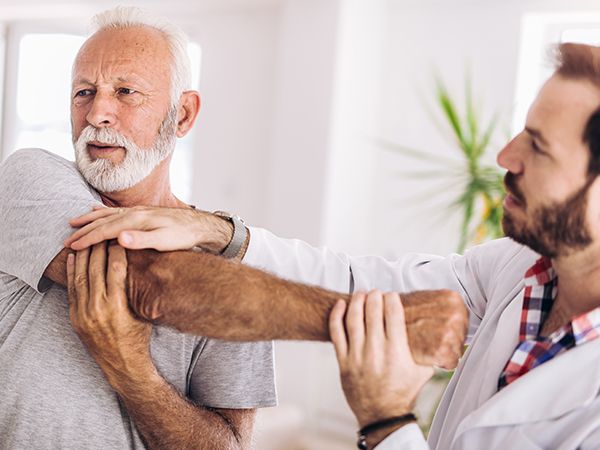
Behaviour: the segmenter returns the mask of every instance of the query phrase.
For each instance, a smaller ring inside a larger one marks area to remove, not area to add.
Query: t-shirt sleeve
[[[84,180],[73,163],[45,150],[37,149],[22,149],[9,156],[0,166],[0,271],[19,279],[38,291],[43,293],[52,283],[43,277],[44,272],[50,263],[63,248],[63,241],[74,231],[67,222],[72,218],[90,211],[93,206],[101,204],[100,197]]]
[[[241,409],[275,406],[277,402],[274,371],[273,343],[268,341],[248,343],[231,342],[214,339],[205,339],[197,349],[198,354],[191,375],[189,393],[191,399],[200,404],[216,408]]]

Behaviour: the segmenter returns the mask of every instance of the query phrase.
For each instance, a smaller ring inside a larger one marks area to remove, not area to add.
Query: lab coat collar
[[[600,338],[579,347],[575,347],[532,370],[495,394],[463,420],[457,430],[455,440],[463,433],[475,428],[512,425],[522,423],[547,420],[561,416],[581,406],[587,405],[596,398],[600,389]]]

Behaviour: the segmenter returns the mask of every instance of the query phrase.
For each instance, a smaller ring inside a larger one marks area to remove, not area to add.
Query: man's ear
[[[177,137],[181,138],[187,134],[193,125],[199,112],[201,102],[199,92],[191,90],[182,93],[178,108]]]

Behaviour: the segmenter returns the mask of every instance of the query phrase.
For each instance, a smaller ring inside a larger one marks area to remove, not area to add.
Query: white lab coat
[[[408,425],[393,433],[377,446],[377,450],[408,449],[523,449],[600,449],[600,339],[572,349],[536,368],[497,393],[498,377],[517,345],[523,294],[523,275],[540,255],[506,238],[473,248],[463,256],[454,255],[444,258],[428,255],[411,254],[393,262],[377,257],[354,257],[312,247],[302,241],[277,238],[266,230],[251,228],[251,244],[244,259],[247,264],[267,270],[284,278],[316,285],[339,291],[377,289],[404,292],[415,290],[447,288],[462,294],[470,313],[469,330],[469,347],[447,389],[436,414],[427,444],[416,425]]]

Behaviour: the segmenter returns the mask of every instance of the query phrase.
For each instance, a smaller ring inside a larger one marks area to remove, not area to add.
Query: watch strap
[[[247,238],[248,232],[243,220],[239,216],[223,212],[224,211],[217,211],[213,214],[228,220],[233,224],[233,232],[231,240],[221,253],[221,256],[229,259],[234,258],[239,254],[243,247]]]

